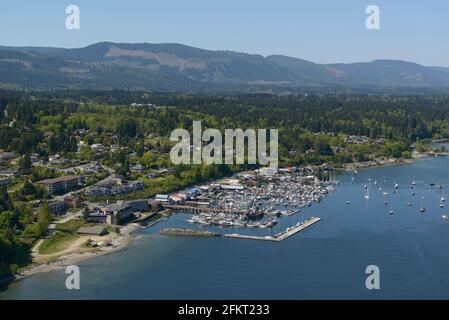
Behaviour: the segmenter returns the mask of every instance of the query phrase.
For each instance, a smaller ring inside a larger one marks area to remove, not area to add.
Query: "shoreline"
[[[66,254],[59,257],[55,261],[44,263],[31,264],[20,272],[14,275],[15,278],[11,281],[11,283],[25,279],[34,275],[64,268],[92,258],[117,252],[127,247],[132,241],[134,238],[132,233],[140,227],[136,224],[130,224],[121,228],[118,236],[112,239],[113,246],[109,247],[104,247],[97,250],[99,251],[82,253],[76,252]]]
[[[44,263],[34,263],[28,266],[23,270],[16,274],[14,274],[11,283],[22,280],[34,275],[60,269],[96,257],[117,252],[127,247],[131,243],[134,238],[132,234],[140,227],[136,224],[132,223],[124,226],[120,229],[120,235],[113,239],[112,238],[113,246],[101,248],[94,252],[87,252],[83,253],[75,252],[60,256],[55,261]],[[359,170],[381,167],[412,164],[414,161],[422,159],[429,156],[428,154],[414,151],[411,159],[406,159],[390,162],[373,164],[360,167],[353,163],[345,167],[336,169],[346,172],[353,172]]]

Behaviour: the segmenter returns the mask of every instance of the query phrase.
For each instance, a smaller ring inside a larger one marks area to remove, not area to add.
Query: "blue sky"
[[[279,0],[275,1],[255,0],[221,0],[129,0],[125,1],[109,0],[53,0],[31,1],[15,0],[2,3],[0,13],[0,45],[32,46],[79,47],[101,41],[126,42],[148,42],[152,43],[175,42],[213,50],[231,50],[265,55],[283,54],[322,63],[367,61],[375,59],[401,59],[429,65],[449,66],[449,0],[368,0]],[[379,5],[381,12],[381,30],[371,32],[365,28],[365,7],[371,4]],[[81,13],[81,30],[70,31],[65,28],[65,7],[71,4],[79,5]]]

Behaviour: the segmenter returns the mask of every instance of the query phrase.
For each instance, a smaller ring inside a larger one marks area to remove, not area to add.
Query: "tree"
[[[0,185],[0,212],[7,211],[13,211],[14,207],[12,202],[7,191],[7,190],[6,186],[2,185],[1,187]]]
[[[20,169],[22,173],[26,174],[30,173],[30,171],[32,167],[32,163],[31,158],[29,153],[26,153],[22,158],[20,162]]]

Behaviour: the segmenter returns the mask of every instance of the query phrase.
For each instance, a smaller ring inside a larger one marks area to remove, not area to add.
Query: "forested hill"
[[[71,49],[36,47],[0,47],[0,88],[55,89],[114,89],[181,91],[231,91],[287,89],[294,90],[298,88],[327,88],[331,87],[340,88],[378,89],[397,88],[449,88],[449,68],[439,67],[429,67],[410,62],[391,60],[377,60],[369,62],[342,64],[319,64],[304,60],[280,55],[264,56],[230,51],[211,51],[178,44],[134,44],[102,42],[78,49]]]

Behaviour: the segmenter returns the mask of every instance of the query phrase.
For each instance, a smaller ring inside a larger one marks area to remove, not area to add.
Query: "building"
[[[2,176],[0,174],[0,185],[9,185],[11,181],[11,178],[10,177]]]
[[[243,190],[244,188],[244,186],[240,184],[233,184],[229,185],[225,184],[222,184],[221,187],[222,189],[227,190]]]
[[[185,199],[181,197],[174,195],[175,196],[170,196],[170,202],[174,204],[180,204],[184,203]]]
[[[48,203],[49,209],[52,214],[57,215],[63,215],[67,212],[68,206],[64,201],[53,201]]]
[[[75,196],[69,196],[71,197],[66,197],[65,196],[64,201],[68,206],[68,207],[73,208],[79,208],[81,206],[82,202],[80,198]]]
[[[137,200],[125,201],[123,204],[131,207],[131,210],[134,212],[147,212],[150,210],[150,206],[149,205],[148,200],[144,199],[140,200]]]
[[[60,194],[68,192],[74,190],[76,190],[79,185],[80,181],[80,177],[76,176],[64,176],[56,178],[44,180],[39,182],[40,184],[44,185],[45,189],[47,190],[48,194]]]
[[[91,227],[82,227],[78,229],[77,233],[81,235],[85,235],[102,236],[106,235],[108,233],[107,229],[103,226],[93,226]]]
[[[140,173],[140,174],[144,173],[145,169],[145,167],[139,164],[137,164],[135,165],[130,167],[130,171],[134,173]]]
[[[155,200],[159,202],[166,203],[170,202],[170,200],[169,195],[163,194],[157,194],[155,198]]]
[[[112,204],[105,207],[101,208],[101,210],[106,217],[106,223],[109,224],[116,224],[116,225],[120,224],[127,219],[132,216],[132,207],[128,205],[123,204]]]

